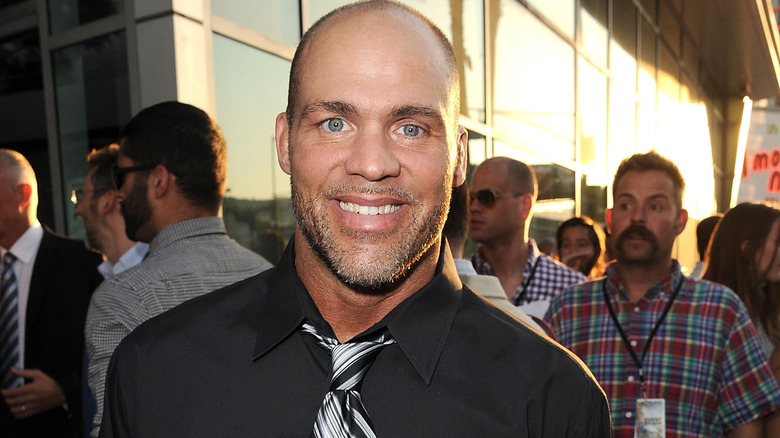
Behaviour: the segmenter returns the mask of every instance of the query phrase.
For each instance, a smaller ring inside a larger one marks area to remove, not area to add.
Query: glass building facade
[[[695,263],[695,221],[730,207],[735,168],[741,166],[739,151],[741,129],[750,112],[751,101],[778,96],[777,25],[771,6],[761,7],[761,2],[684,0],[404,0],[434,21],[454,43],[462,79],[461,120],[469,131],[469,156],[472,167],[491,155],[515,156],[536,169],[540,193],[529,235],[539,240],[553,235],[558,222],[583,213],[601,222],[610,203],[611,180],[618,163],[630,154],[655,149],[677,162],[688,182],[685,206],[693,220],[680,238],[675,255],[688,267]],[[18,150],[29,158],[39,177],[41,196],[40,221],[73,237],[83,237],[83,226],[68,198],[71,190],[80,186],[87,169],[85,157],[89,150],[116,141],[122,126],[141,108],[165,100],[179,100],[201,107],[216,118],[229,144],[228,189],[222,212],[231,237],[275,262],[295,227],[289,200],[289,178],[278,168],[274,143],[274,119],[285,107],[290,62],[302,32],[327,12],[348,2],[335,0],[0,0],[0,146]]]

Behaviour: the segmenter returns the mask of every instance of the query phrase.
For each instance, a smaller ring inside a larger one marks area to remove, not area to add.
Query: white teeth
[[[396,211],[401,207],[397,205],[369,206],[365,206],[350,202],[340,201],[339,204],[340,208],[347,211],[364,215],[375,215],[386,214],[391,213]]]

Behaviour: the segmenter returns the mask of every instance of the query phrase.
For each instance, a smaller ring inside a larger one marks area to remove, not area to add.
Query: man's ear
[[[173,186],[175,176],[163,165],[157,165],[151,172],[151,177],[148,182],[149,186],[149,190],[153,193],[154,198],[162,198]]]
[[[32,194],[32,188],[30,184],[24,183],[20,183],[17,187],[16,194],[17,192],[18,206],[21,207],[27,206],[30,202]]]
[[[97,201],[97,210],[100,216],[104,216],[114,210],[117,206],[117,190],[108,190],[101,194]]]
[[[286,112],[282,112],[277,116],[275,126],[275,138],[278,162],[282,170],[289,175],[291,172],[290,158],[289,143],[289,126],[286,114]]]
[[[688,213],[686,209],[682,209],[679,214],[678,219],[677,217],[676,231],[676,235],[679,235],[684,230],[687,223],[688,217]]]
[[[464,127],[459,125],[457,132],[457,141],[456,145],[457,149],[456,154],[456,165],[453,178],[453,187],[459,186],[465,182],[468,162],[468,132]]]
[[[605,210],[605,221],[607,233],[611,234],[612,214],[613,212],[611,208]]]

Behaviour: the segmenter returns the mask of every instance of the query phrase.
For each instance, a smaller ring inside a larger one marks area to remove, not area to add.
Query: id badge
[[[637,399],[636,408],[635,438],[665,438],[665,399],[660,398],[650,399],[641,398]]]

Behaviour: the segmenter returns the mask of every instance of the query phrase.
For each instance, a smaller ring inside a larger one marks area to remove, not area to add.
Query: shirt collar
[[[672,259],[672,263],[669,273],[663,277],[646,291],[643,299],[648,300],[652,300],[658,297],[663,297],[673,292],[673,288],[683,280],[683,274],[679,263],[676,259]],[[605,273],[609,292],[624,295],[623,290],[622,281],[619,275],[616,261],[612,261],[607,266]]]
[[[149,245],[149,253],[152,254],[157,251],[174,243],[179,240],[199,235],[214,234],[227,234],[222,218],[215,216],[207,216],[179,221],[168,225],[161,230],[151,241]]]
[[[142,242],[137,242],[121,256],[116,264],[107,258],[97,267],[97,268],[105,280],[137,265],[144,259],[148,252],[149,244]]]
[[[398,345],[425,383],[430,384],[460,301],[462,285],[450,252],[441,250],[434,278],[429,283],[402,302],[380,321],[356,338],[373,333],[386,326]],[[304,320],[309,320],[316,328],[333,337],[331,328],[323,319],[296,272],[294,265],[294,239],[291,239],[280,261],[269,280],[268,293],[264,294],[258,306],[260,314],[257,320],[257,337],[253,358],[258,359],[299,329]]]
[[[34,259],[43,237],[44,231],[39,221],[35,219],[28,228],[16,241],[12,246],[12,247],[4,251],[2,255],[4,256],[5,252],[9,251],[20,261],[25,264],[31,263]]]

